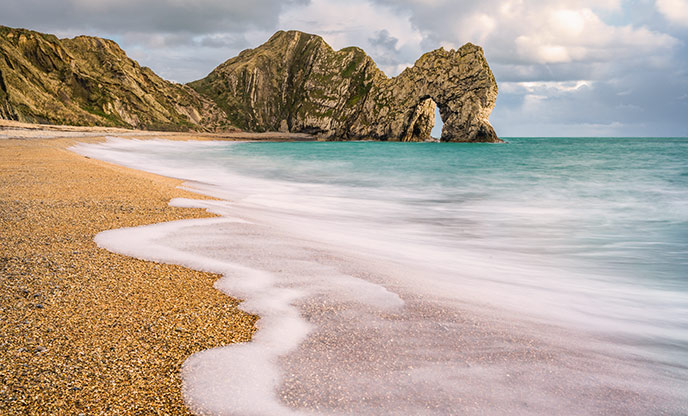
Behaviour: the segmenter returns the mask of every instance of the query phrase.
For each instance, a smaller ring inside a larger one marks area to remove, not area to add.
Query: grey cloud
[[[245,49],[246,48],[256,46],[250,44],[246,37],[240,34],[212,34],[202,36],[198,42],[198,45],[202,47],[215,48]]]
[[[368,38],[368,42],[371,46],[372,50],[365,51],[374,56],[377,64],[383,67],[398,64],[401,58],[401,54],[397,47],[399,40],[391,35],[387,30],[376,31],[373,37]]]
[[[368,38],[369,41],[372,45],[381,47],[388,50],[396,50],[398,42],[398,39],[390,35],[386,29],[375,33],[375,36]]]
[[[4,0],[0,20],[2,24],[15,27],[22,26],[38,30],[50,31],[67,30],[95,30],[120,33],[128,31],[154,33],[160,32],[171,33],[190,33],[194,34],[223,31],[238,32],[251,28],[263,28],[274,27],[283,8],[308,2],[305,0],[257,0],[251,1],[201,0],[193,2],[183,2],[168,0],[126,1],[86,0],[60,0],[47,2],[43,0]]]
[[[688,125],[685,121],[685,114],[688,114],[688,100],[683,100],[677,95],[679,91],[685,91],[688,86],[685,79],[667,77],[663,71],[647,72],[620,73],[618,78],[596,81],[589,87],[582,87],[575,91],[565,92],[542,89],[529,92],[519,91],[514,92],[504,91],[500,92],[497,105],[501,109],[492,114],[491,120],[496,129],[505,136],[538,135],[551,136],[568,135],[610,134],[626,136],[688,136]],[[656,80],[666,78],[661,83]]]
[[[588,44],[589,54],[569,62],[544,64],[517,49],[515,39],[532,29],[527,22],[503,21],[499,9],[504,0],[487,0],[480,2],[465,0],[422,2],[415,0],[368,0],[373,4],[396,11],[400,19],[407,19],[420,35],[419,40],[404,43],[392,36],[394,22],[390,22],[389,29],[325,25],[315,16],[309,15],[298,22],[302,30],[347,40],[350,45],[362,46],[389,75],[395,75],[403,64],[412,63],[423,53],[445,44],[459,46],[468,41],[482,45],[498,83],[592,81],[591,87],[573,91],[541,90],[531,93],[525,90],[502,88],[491,120],[501,135],[594,134],[598,132],[623,135],[688,135],[688,42],[688,29],[670,25],[657,12],[652,1],[622,3],[622,10],[597,13],[608,26],[647,30],[655,36],[667,35],[678,41],[659,47],[606,39],[606,44]],[[184,82],[203,77],[217,65],[248,47],[254,47],[265,41],[279,27],[295,23],[279,19],[302,5],[309,4],[308,0],[256,0],[252,2],[212,0],[182,2],[177,0],[63,0],[47,2],[43,0],[3,0],[0,24],[54,33],[87,34],[113,38],[133,57],[168,79]],[[531,16],[554,4],[573,8],[596,7],[592,0],[534,0],[520,4],[528,9],[524,13]],[[487,33],[478,17],[480,13],[495,20],[494,28]]]
[[[136,45],[152,49],[173,48],[178,48],[186,46],[190,46],[194,44],[193,38],[189,34],[173,33],[150,33],[128,32],[121,36],[117,36],[119,39],[119,43],[130,45]]]

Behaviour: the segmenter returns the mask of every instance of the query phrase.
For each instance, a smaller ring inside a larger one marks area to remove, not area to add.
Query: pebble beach
[[[432,209],[402,204],[412,188],[422,198],[427,180],[412,182],[412,175],[403,176],[404,194],[394,194],[394,186],[379,178],[398,178],[397,174],[378,175],[375,184],[387,200],[370,199],[371,187],[355,175],[370,175],[365,166],[376,153],[380,164],[406,157],[403,144],[341,143],[279,143],[263,133],[244,137],[74,128],[28,128],[0,123],[0,209],[2,252],[0,259],[0,415],[221,414],[489,414],[494,415],[685,414],[683,357],[660,342],[646,343],[648,334],[682,344],[681,333],[655,329],[653,317],[662,317],[665,326],[685,327],[673,295],[645,289],[642,302],[615,280],[588,282],[588,274],[562,268],[553,274],[546,261],[551,258],[521,227],[520,217],[508,222],[508,237],[517,236],[539,256],[525,257],[512,253],[502,259],[468,245],[465,233],[444,251],[445,233],[426,233],[421,240],[405,230]],[[444,148],[449,158],[424,145],[414,149],[415,166],[452,163],[469,150],[477,166],[490,166],[519,149]],[[640,154],[680,166],[681,159],[661,153],[665,141],[628,142],[610,138],[603,145],[626,149],[627,159]],[[543,139],[514,139],[525,156],[539,160],[535,149],[560,145]],[[501,175],[479,186],[499,207],[505,182]],[[609,311],[625,317],[624,325],[607,325]],[[499,211],[501,219],[521,213],[508,204]],[[455,218],[484,222],[484,216],[463,212]],[[259,141],[268,138],[271,143],[226,143],[210,139]],[[647,188],[640,179],[629,191],[640,195]],[[644,303],[641,316],[623,305]],[[389,211],[412,221],[389,222]],[[575,288],[600,287],[597,297]],[[492,235],[488,246],[500,248],[500,235]],[[585,228],[592,236],[604,229],[593,224]],[[464,167],[455,174],[479,177]],[[593,144],[571,137],[586,150]],[[583,158],[605,159],[608,151]],[[338,163],[326,163],[335,149]],[[507,164],[506,171],[526,173]],[[337,181],[360,185],[343,188]],[[335,181],[314,183],[313,177]],[[351,164],[339,163],[349,154]],[[550,320],[536,314],[545,310]]]
[[[239,300],[230,298],[212,287],[218,276],[176,266],[143,261],[115,254],[95,246],[94,235],[105,230],[182,219],[209,217],[205,210],[169,207],[168,202],[175,197],[200,198],[195,194],[178,189],[179,181],[112,165],[75,154],[65,149],[77,142],[100,141],[105,133],[87,129],[54,131],[18,129],[13,135],[5,125],[0,138],[0,251],[0,415],[189,414],[182,400],[180,368],[186,358],[198,351],[249,340],[254,331],[257,317],[238,310]]]

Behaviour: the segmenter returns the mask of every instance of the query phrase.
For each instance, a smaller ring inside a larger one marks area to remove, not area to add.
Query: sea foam
[[[244,299],[241,308],[261,316],[253,342],[199,352],[186,361],[183,371],[185,400],[194,411],[212,414],[484,414],[584,414],[596,413],[619,414],[675,411],[686,404],[679,390],[687,378],[668,345],[680,346],[685,344],[685,297],[664,286],[639,286],[571,256],[559,254],[588,249],[582,242],[552,240],[548,234],[570,221],[576,210],[550,199],[530,207],[476,196],[482,191],[472,190],[460,204],[416,204],[446,190],[438,187],[413,199],[392,185],[368,194],[365,177],[358,177],[361,187],[346,187],[326,175],[341,168],[342,161],[308,160],[293,169],[287,166],[260,176],[246,172],[277,168],[281,160],[261,157],[225,160],[217,156],[233,152],[233,143],[142,141],[111,138],[103,144],[77,145],[74,150],[84,155],[185,180],[185,187],[221,200],[173,199],[173,206],[204,208],[222,217],[166,223],[100,233],[95,242],[109,250],[148,260],[173,263],[223,275],[214,286],[227,294]],[[533,225],[518,237],[508,232],[511,222],[525,221]],[[269,176],[280,172],[293,176],[319,174],[308,182]],[[504,213],[504,218],[484,219],[491,211]],[[230,168],[228,162],[244,163],[242,172]],[[427,222],[441,217],[443,228]]]
[[[245,222],[240,220],[225,217],[220,219],[183,220],[140,227],[116,229],[99,233],[94,240],[99,246],[114,252],[146,260],[182,265],[191,268],[223,275],[214,285],[217,289],[233,296],[247,297],[247,301],[242,304],[242,309],[263,316],[253,342],[227,347],[221,347],[197,353],[186,361],[182,370],[185,382],[184,395],[189,407],[197,411],[218,414],[288,414],[292,413],[275,398],[275,391],[280,375],[275,363],[277,357],[294,349],[308,334],[310,327],[291,304],[304,294],[297,290],[275,287],[275,276],[268,272],[191,253],[185,250],[177,249],[158,243],[172,233],[193,233],[194,228],[201,226],[214,228],[226,224]],[[176,200],[174,204],[188,207],[211,208],[213,204],[200,201]]]

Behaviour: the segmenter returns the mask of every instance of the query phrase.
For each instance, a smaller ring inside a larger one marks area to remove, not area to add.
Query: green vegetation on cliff
[[[205,78],[188,84],[200,93],[212,99],[225,111],[232,122],[242,129],[258,131],[274,130],[322,134],[332,130],[332,125],[344,124],[362,110],[359,100],[367,91],[366,78],[382,75],[370,58],[359,48],[349,48],[336,52],[319,37],[294,31],[276,33],[267,43],[255,49],[246,50],[221,65]]]
[[[0,26],[0,118],[29,122],[73,125],[126,127],[159,130],[214,130],[227,125],[226,116],[212,101],[203,97],[190,88],[163,80],[149,69],[128,58],[115,42],[100,38],[81,36],[71,39],[59,39],[55,36],[22,29],[16,29]]]
[[[217,67],[206,78],[184,85],[168,82],[130,58],[113,41],[87,36],[66,39],[27,30],[0,26],[0,118],[39,123],[112,126],[162,130],[217,130],[240,128],[249,131],[276,131],[313,134],[328,140],[364,139],[414,141],[430,140],[437,104],[444,122],[442,141],[499,141],[488,120],[497,98],[497,85],[480,47],[468,43],[457,50],[438,49],[422,56],[414,66],[389,79],[360,48],[350,47],[335,51],[321,37],[296,31],[278,32],[264,44],[254,49],[248,49]]]
[[[214,100],[226,113],[234,124],[245,130],[274,130],[313,133],[323,138],[336,140],[364,139],[415,141],[429,140],[435,119],[435,106],[438,105],[444,122],[442,141],[500,141],[488,121],[497,97],[497,84],[480,47],[468,43],[458,50],[447,51],[441,49],[425,54],[415,64],[396,77],[389,79],[361,49],[352,46],[335,52],[321,37],[296,31],[279,31],[258,48],[246,50],[217,67],[205,78],[189,84],[192,88]]]

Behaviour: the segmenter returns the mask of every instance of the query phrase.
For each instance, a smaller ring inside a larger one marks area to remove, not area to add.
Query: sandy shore
[[[195,139],[206,140],[210,139],[225,140],[251,140],[256,141],[260,140],[271,141],[311,141],[318,140],[313,135],[302,133],[265,132],[258,133],[254,132],[232,131],[219,133],[177,132],[156,132],[116,128],[69,126],[32,124],[0,119],[0,140],[9,138],[22,139],[53,138],[70,138],[101,137],[105,135],[115,135],[121,137],[158,137],[168,139],[175,139],[186,140]]]
[[[46,130],[9,126],[5,124],[0,132],[5,140],[0,140],[0,238],[1,242],[0,333],[0,415],[27,414],[188,414],[182,400],[179,370],[184,360],[197,351],[250,339],[257,318],[237,309],[238,301],[227,297],[212,287],[218,276],[174,266],[141,261],[108,252],[97,247],[93,241],[94,235],[103,230],[187,218],[208,217],[206,211],[168,207],[168,201],[174,197],[200,197],[178,189],[179,181],[112,165],[80,156],[65,150],[72,143],[103,139],[85,136],[121,133],[91,129],[60,129],[49,136],[78,136],[82,138],[26,139],[46,135]],[[23,131],[23,139],[13,139],[12,129]]]

